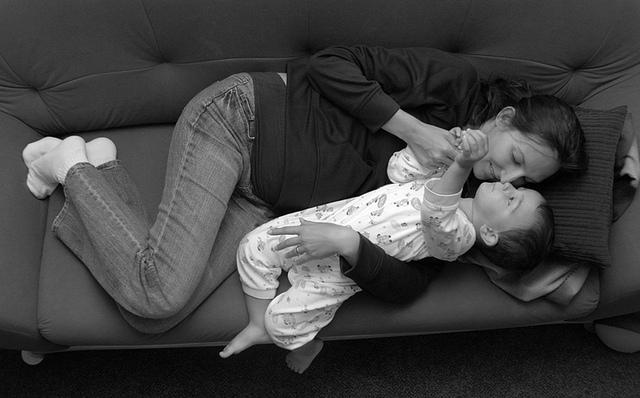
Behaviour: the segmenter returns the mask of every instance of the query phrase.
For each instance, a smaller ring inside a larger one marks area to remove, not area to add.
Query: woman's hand
[[[275,247],[277,250],[292,249],[284,255],[287,258],[297,257],[294,261],[299,264],[314,259],[318,259],[328,257],[334,255],[339,255],[345,258],[348,262],[353,264],[357,263],[357,258],[359,247],[359,234],[351,228],[332,223],[307,221],[301,218],[299,226],[294,226],[275,228],[271,229],[268,233],[272,235],[295,235],[292,237],[288,238],[281,242]]]
[[[456,138],[453,133],[435,126],[424,123],[402,110],[398,110],[390,120],[382,126],[383,129],[395,135],[405,141],[414,153],[418,161],[422,166],[430,168],[436,168],[444,165],[448,166],[453,162],[457,154],[456,145]]]
[[[455,139],[449,131],[427,124],[421,123],[422,124],[413,137],[413,141],[407,143],[416,156],[416,159],[424,166],[432,168],[451,165],[457,155]]]

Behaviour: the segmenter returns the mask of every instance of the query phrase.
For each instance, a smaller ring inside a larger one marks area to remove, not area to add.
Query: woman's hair
[[[584,143],[584,133],[577,117],[571,106],[554,96],[535,94],[527,82],[498,78],[491,81],[484,81],[480,83],[479,93],[471,110],[469,119],[467,124],[473,127],[479,127],[485,122],[496,117],[499,112],[507,106],[515,108],[515,114],[511,121],[511,126],[533,141],[550,147],[557,151],[562,171],[580,171],[586,169],[587,159]]]
[[[535,94],[533,90],[527,82],[520,80],[513,80],[500,77],[491,80],[480,80],[478,94],[470,112],[470,116],[467,122],[468,125],[475,128],[479,127],[485,122],[496,117],[497,114],[504,108],[508,106],[515,106],[521,99],[533,96]]]
[[[529,228],[521,228],[500,232],[498,242],[493,246],[488,246],[480,239],[476,239],[477,246],[484,255],[494,264],[506,269],[517,270],[523,270],[532,269],[542,261],[550,251],[552,246],[554,234],[554,222],[553,213],[551,207],[545,203],[540,205],[536,208],[536,218],[534,224]]]

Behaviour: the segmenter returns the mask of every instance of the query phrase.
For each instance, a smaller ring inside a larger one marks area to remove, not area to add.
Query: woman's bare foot
[[[307,369],[315,358],[323,348],[323,341],[319,339],[315,339],[311,341],[287,354],[286,359],[286,363],[289,368],[295,372],[301,374]]]
[[[117,152],[115,144],[109,139],[105,137],[99,137],[86,143],[86,147],[87,157],[90,163],[95,167],[97,167],[108,162],[116,159]]]
[[[81,162],[87,162],[85,143],[81,137],[76,136],[72,136],[63,140],[53,147],[53,142],[47,137],[28,145],[23,152],[23,159],[28,168],[27,185],[32,194],[38,198],[43,199],[49,196],[53,191],[58,183],[63,183],[69,169],[74,165]],[[42,156],[36,155],[45,152]]]
[[[248,348],[253,345],[258,344],[267,343],[271,341],[266,331],[263,327],[250,323],[230,341],[219,354],[221,358],[227,358],[232,355],[236,354]]]

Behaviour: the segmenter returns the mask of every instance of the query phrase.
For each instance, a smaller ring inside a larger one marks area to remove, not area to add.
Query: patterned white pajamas
[[[338,257],[334,256],[312,261],[302,265],[292,265],[291,259],[286,259],[283,252],[276,251],[272,248],[281,241],[282,237],[269,235],[266,232],[269,227],[292,225],[299,225],[299,218],[275,219],[280,222],[268,223],[247,235],[240,244],[237,257],[238,269],[242,283],[243,290],[247,295],[262,299],[272,299],[265,314],[265,328],[276,345],[291,350],[299,347],[312,340],[322,328],[330,322],[342,302],[361,290],[352,280],[341,273]],[[287,271],[291,288],[275,297],[281,270]]]
[[[329,222],[349,226],[384,249],[386,253],[404,261],[418,260],[430,255],[447,260],[453,260],[472,246],[475,239],[475,231],[465,215],[458,208],[459,193],[455,195],[439,196],[424,186],[428,180],[421,179],[402,183],[390,184],[355,198],[335,202],[279,217],[257,228],[245,236],[238,249],[237,256],[238,269],[244,293],[258,299],[272,299],[265,315],[265,326],[274,343],[281,347],[291,350],[299,347],[314,339],[318,332],[332,320],[336,311],[343,302],[361,290],[352,280],[341,273],[338,256],[333,256],[297,265],[283,256],[289,250],[277,251],[273,248],[287,237],[267,234],[268,230],[277,227],[300,225],[300,218],[313,221]],[[283,270],[288,272],[291,288],[276,297],[279,276]],[[390,179],[397,181],[401,172],[391,173],[391,165],[405,164],[396,156],[390,160]],[[415,172],[405,179],[416,178]],[[428,176],[438,173],[434,170]],[[426,176],[420,173],[417,178]]]

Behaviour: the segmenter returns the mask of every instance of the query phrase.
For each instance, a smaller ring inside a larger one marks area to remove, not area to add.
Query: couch
[[[139,186],[149,212],[155,213],[162,189],[166,155],[173,124],[190,98],[207,85],[232,73],[242,71],[284,71],[286,61],[334,44],[366,44],[392,47],[428,45],[464,55],[486,76],[497,72],[525,77],[546,93],[555,94],[574,105],[600,110],[626,105],[630,115],[640,115],[640,3],[634,0],[482,0],[410,0],[399,2],[380,0],[106,0],[53,2],[42,0],[0,0],[0,186],[0,349],[21,350],[27,363],[38,363],[44,354],[72,350],[200,346],[225,344],[244,326],[247,318],[237,274],[233,274],[183,323],[163,334],[148,335],[137,332],[125,323],[113,303],[83,266],[51,233],[51,221],[64,202],[60,189],[45,201],[34,199],[25,186],[26,171],[20,152],[26,144],[45,135],[79,134],[87,140],[104,134],[119,146],[119,156]],[[481,330],[564,323],[595,323],[604,338],[609,347],[635,352],[640,329],[640,249],[640,199],[637,195],[610,230],[611,266],[587,268],[580,286],[563,304],[544,296],[524,301],[495,285],[481,268],[456,262],[447,265],[419,299],[407,304],[386,303],[362,292],[346,303],[322,336],[329,340]]]

